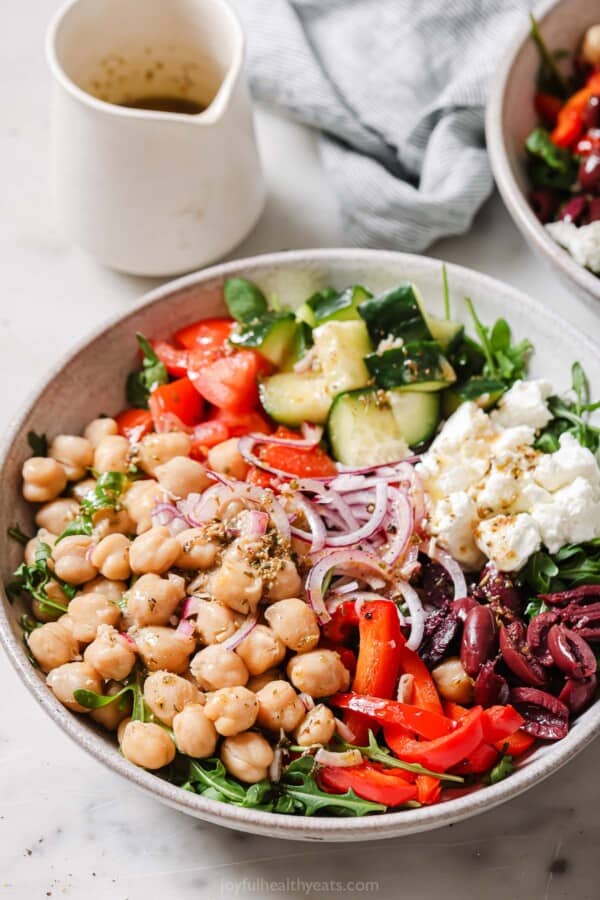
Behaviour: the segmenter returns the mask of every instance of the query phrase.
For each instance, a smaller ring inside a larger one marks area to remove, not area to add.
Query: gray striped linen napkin
[[[516,28],[527,19],[530,0],[233,0],[247,33],[249,74],[254,95],[290,117],[320,130],[321,159],[339,202],[346,240],[358,246],[420,251],[442,236],[465,233],[493,184],[484,144],[484,109],[487,89],[495,66]]]

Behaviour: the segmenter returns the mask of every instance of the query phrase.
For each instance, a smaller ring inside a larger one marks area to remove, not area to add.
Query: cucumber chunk
[[[369,372],[374,378],[377,386],[383,388],[404,388],[423,391],[436,391],[447,387],[457,379],[452,367],[441,351],[439,345],[431,340],[421,342],[410,342],[401,346],[370,354],[365,357],[365,363]]]
[[[375,344],[389,336],[400,337],[405,341],[432,341],[432,336],[425,317],[421,299],[415,286],[409,283],[405,283],[367,300],[360,304],[358,311],[366,323],[371,338]]]
[[[427,320],[433,339],[439,343],[442,349],[446,353],[450,352],[460,344],[464,333],[464,326],[460,323],[450,320],[442,319],[431,315],[427,315]]]
[[[494,407],[506,389],[506,385],[498,380],[481,377],[474,377],[463,384],[454,386],[443,392],[443,409],[446,416],[450,415],[464,402],[474,402],[483,409],[487,410]]]
[[[259,396],[263,407],[269,416],[279,423],[291,426],[298,426],[306,421],[321,425],[326,421],[331,403],[331,398],[326,381],[322,376],[309,373],[300,375],[292,372],[282,372],[264,379],[259,385]]]
[[[233,332],[229,340],[235,346],[256,349],[267,359],[276,366],[281,366],[292,348],[298,326],[294,313],[282,313],[266,312],[254,321],[245,325],[237,332]]]
[[[314,295],[306,301],[306,305],[312,311],[314,322],[317,326],[329,321],[343,321],[359,319],[358,305],[372,296],[370,292],[360,285],[355,285],[339,293],[329,289]]]
[[[399,390],[387,391],[387,396],[395,419],[401,434],[411,448],[417,448],[428,442],[434,435],[440,420],[441,407],[440,392],[434,392]]]
[[[363,358],[371,352],[371,345],[365,324],[361,319],[350,321],[330,321],[318,327],[313,331],[314,351],[332,398],[338,393],[366,386],[369,381],[369,374]]]

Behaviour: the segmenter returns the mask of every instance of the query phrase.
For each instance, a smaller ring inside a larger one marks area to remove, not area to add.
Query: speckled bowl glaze
[[[27,530],[32,528],[31,510],[20,495],[20,468],[30,453],[25,436],[30,428],[53,435],[57,430],[78,433],[91,418],[101,413],[114,413],[124,405],[124,380],[136,361],[134,331],[162,336],[198,318],[223,314],[222,285],[225,277],[240,274],[256,280],[267,293],[276,292],[284,302],[298,305],[308,294],[328,284],[340,288],[358,282],[378,291],[402,280],[413,280],[420,286],[429,309],[441,313],[441,264],[436,260],[381,251],[316,250],[275,254],[220,265],[180,279],[151,292],[127,313],[109,322],[82,342],[49,374],[40,390],[28,401],[20,418],[9,428],[0,457],[0,467],[3,489],[0,500],[0,533],[17,521]],[[428,830],[461,820],[507,801],[555,772],[600,733],[600,702],[580,717],[565,740],[536,751],[513,776],[497,784],[436,806],[356,819],[294,817],[236,808],[182,790],[129,763],[119,753],[113,736],[96,728],[92,720],[67,712],[46,688],[42,675],[27,660],[17,620],[21,610],[3,595],[0,610],[0,634],[6,652],[23,682],[55,723],[96,759],[158,800],[189,814],[226,827],[279,838],[325,841],[380,839]],[[537,348],[531,367],[532,375],[547,375],[560,390],[568,387],[570,363],[575,356],[584,364],[593,385],[600,386],[600,352],[593,343],[533,300],[506,285],[475,272],[451,265],[448,269],[455,318],[465,318],[464,296],[471,296],[484,323],[506,314],[517,337],[529,336]],[[4,540],[0,554],[0,573],[4,583],[21,558],[21,547]]]
[[[494,176],[501,195],[513,220],[533,250],[550,263],[565,284],[590,305],[600,300],[600,278],[580,265],[552,239],[533,212],[527,199],[529,189],[524,164],[525,157],[524,144],[525,138],[538,123],[533,103],[539,59],[538,52],[529,34],[529,23],[524,10],[522,27],[505,54],[493,79],[486,117],[486,140]],[[565,49],[570,52],[576,49],[587,27],[600,21],[600,5],[589,0],[550,0],[535,11],[546,42],[551,49]]]

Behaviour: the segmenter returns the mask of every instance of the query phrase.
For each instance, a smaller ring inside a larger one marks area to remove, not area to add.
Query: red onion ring
[[[400,580],[393,585],[402,595],[409,609],[411,630],[406,644],[407,648],[416,651],[421,644],[424,635],[425,615],[421,600],[416,592],[407,582]]]
[[[320,748],[316,753],[314,757],[315,762],[322,766],[343,767],[353,767],[361,764],[363,760],[361,751],[356,748],[347,750],[340,752],[333,752]]]
[[[391,565],[395,564],[404,554],[411,538],[414,525],[414,513],[412,505],[404,493],[395,488],[388,488],[391,499],[391,510],[392,514],[391,523],[396,530],[389,542],[386,550],[381,557],[384,563]]]
[[[369,519],[363,525],[356,529],[345,534],[332,536],[328,536],[326,540],[326,545],[334,547],[348,547],[372,536],[382,524],[387,511],[388,497],[388,487],[385,482],[381,482],[376,485],[374,509]]]
[[[328,622],[331,618],[325,606],[324,600],[323,583],[328,573],[334,571],[340,574],[353,575],[362,580],[369,582],[374,577],[385,582],[389,580],[389,575],[382,567],[376,557],[366,551],[345,549],[325,553],[311,569],[308,574],[305,585],[308,602],[322,624]]]
[[[454,589],[454,600],[464,599],[468,593],[467,585],[463,572],[460,566],[451,556],[451,555],[437,545],[433,538],[423,550],[431,559],[442,567],[450,577],[452,581]]]
[[[336,732],[341,738],[349,743],[353,743],[356,739],[354,732],[350,729],[348,725],[338,718],[334,717]]]
[[[228,638],[222,642],[221,646],[233,651],[252,631],[256,625],[258,620],[258,611],[249,614],[239,628]]]
[[[179,622],[176,629],[176,634],[187,638],[193,635],[195,631],[195,623],[187,619],[182,617]]]

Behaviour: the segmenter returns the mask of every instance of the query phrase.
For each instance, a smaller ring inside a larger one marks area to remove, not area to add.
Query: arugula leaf
[[[595,539],[584,543],[567,545],[551,555],[544,551],[539,551],[530,558],[522,573],[522,580],[536,595],[556,592],[573,588],[583,584],[600,584],[600,539]],[[545,611],[538,606],[539,600],[532,600],[527,609],[531,608],[530,616]]]
[[[578,169],[578,162],[575,156],[566,149],[558,146],[552,142],[549,132],[545,128],[537,127],[526,137],[525,145],[528,152],[528,167],[530,179],[535,186],[542,186],[562,190],[569,190],[576,180]]]
[[[263,293],[255,283],[243,278],[227,278],[224,284],[224,293],[225,301],[231,316],[239,322],[249,323],[263,315],[268,311],[268,303]]]
[[[514,772],[515,768],[512,757],[509,755],[503,755],[499,761],[482,779],[483,783],[487,785],[492,785],[499,782]]]
[[[27,433],[27,440],[34,456],[39,457],[46,457],[48,454],[48,441],[45,434],[38,435],[35,431],[32,430]]]
[[[400,768],[421,775],[428,775],[443,780],[459,783],[464,783],[464,777],[432,771],[416,763],[408,763],[391,755],[390,751],[386,748],[380,746],[377,741],[373,732],[369,729],[369,742],[368,746],[361,746],[357,747],[364,756],[373,761],[381,763],[387,767],[394,768]],[[343,741],[344,746],[348,749],[354,749],[356,746]]]
[[[538,551],[529,558],[524,570],[524,579],[531,589],[537,594],[541,594],[550,592],[550,587],[553,579],[559,574],[559,570],[556,564],[550,555],[544,551]]]
[[[314,763],[310,756],[304,756],[293,761],[287,768],[281,777],[280,787],[284,794],[294,801],[295,809],[307,816],[311,816],[322,810],[328,810],[331,814],[349,816],[361,816],[374,812],[385,812],[387,808],[385,805],[366,800],[357,796],[351,788],[345,794],[330,794],[321,790],[313,776]]]
[[[551,396],[548,401],[548,408],[552,414],[553,418],[539,436],[535,444],[536,448],[544,452],[554,452],[560,447],[559,438],[564,433],[570,433],[581,445],[590,449],[593,453],[597,453],[600,447],[600,428],[590,424],[588,420],[589,414],[600,407],[600,403],[589,403],[589,382],[580,362],[575,362],[572,367],[572,375],[571,396]]]
[[[34,562],[31,566],[24,562],[13,572],[13,580],[8,586],[7,590],[11,596],[24,592],[40,603],[45,611],[52,612],[66,613],[68,609],[65,605],[49,598],[46,587],[53,576],[47,565],[52,553],[50,546],[41,541],[36,548]],[[55,579],[59,584],[69,599],[73,597],[76,591],[75,587]]]
[[[75,701],[85,708],[92,710],[100,709],[117,702],[121,711],[127,694],[132,694],[132,709],[131,716],[132,720],[146,721],[150,720],[143,698],[143,693],[140,672],[136,669],[135,673],[129,676],[126,684],[118,691],[110,695],[103,695],[87,689],[77,689],[73,694]]]
[[[247,790],[238,782],[228,776],[221,760],[215,757],[190,762],[188,779],[195,787],[196,792],[203,794],[208,790],[214,791],[218,794],[219,798],[231,803],[242,805],[246,797]]]
[[[485,361],[480,373],[485,377],[499,381],[508,386],[525,376],[526,372],[528,359],[533,349],[531,343],[525,339],[513,345],[511,329],[505,319],[500,319],[495,322],[491,330],[482,323],[476,314],[473,302],[468,298],[464,298],[472,318],[476,332],[481,343],[480,349]]]
[[[141,333],[137,333],[136,337],[143,356],[142,369],[130,373],[126,382],[126,391],[128,403],[133,407],[142,408],[148,408],[148,397],[152,390],[161,385],[168,383],[168,374],[165,366],[159,359],[149,342]]]
[[[71,521],[57,539],[57,543],[67,537],[73,535],[91,535],[93,531],[93,517],[95,513],[103,509],[119,510],[120,506],[120,499],[121,495],[130,482],[124,473],[110,471],[101,474],[98,478],[95,487],[85,495],[80,504],[80,515]]]
[[[448,278],[446,265],[442,263],[442,283],[443,299],[445,320],[450,320],[451,318],[450,297]]]
[[[532,39],[535,43],[539,52],[541,62],[537,82],[540,89],[565,99],[569,96],[572,89],[556,64],[556,58],[557,54],[553,54],[548,48],[543,38],[536,18],[530,13],[531,28],[530,33]]]
[[[18,524],[17,525],[7,528],[7,535],[12,539],[24,546],[27,544],[30,539],[28,535],[23,532]]]
[[[544,601],[539,598],[530,600],[525,609],[525,615],[531,619],[543,613],[547,612],[551,609]]]

